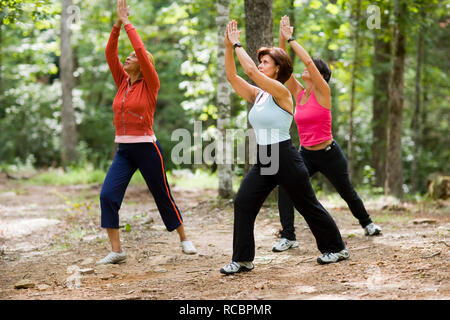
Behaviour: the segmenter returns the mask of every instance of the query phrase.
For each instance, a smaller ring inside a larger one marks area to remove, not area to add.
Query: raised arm
[[[270,78],[260,71],[251,58],[242,47],[236,47],[235,51],[239,61],[245,72],[255,83],[261,89],[271,94],[278,104],[292,114],[292,100],[289,91],[283,84],[276,80]],[[240,32],[237,28],[237,22],[233,20],[229,24],[227,28],[228,36],[231,43],[235,44],[239,42],[239,38]]]
[[[280,22],[279,39],[279,47],[285,51],[287,53],[286,43],[291,36],[292,36],[293,28],[288,25],[289,30],[285,28],[281,28],[285,25],[282,23],[286,21],[283,21],[284,17],[283,17]],[[286,85],[289,90],[296,100],[298,96],[303,89],[304,89],[300,82],[295,78],[294,73],[292,73],[291,77],[286,81]]]
[[[234,52],[233,43],[229,39],[227,30],[226,30],[224,39],[226,48],[225,53],[225,65],[226,75],[227,79],[237,94],[250,103],[254,103],[259,90],[258,88],[250,84],[239,76],[238,77],[234,58]]]
[[[128,19],[129,8],[126,3],[126,0],[118,0],[118,15],[123,24],[131,43],[133,47],[140,66],[141,72],[147,85],[151,88],[158,90],[160,86],[159,78],[155,69],[148,56],[143,42],[142,41],[133,25],[132,25]]]
[[[305,65],[317,90],[319,90],[321,94],[328,97],[331,93],[328,83],[326,82],[314,63],[312,59],[306,50],[294,39],[289,42],[292,48]],[[285,36],[291,38],[293,33],[293,28],[290,27],[289,17],[284,16],[280,22],[280,26]]]
[[[120,84],[127,75],[123,68],[118,56],[118,40],[122,23],[120,19],[117,19],[114,25],[109,38],[105,51],[106,60],[107,62],[117,87],[119,87]]]

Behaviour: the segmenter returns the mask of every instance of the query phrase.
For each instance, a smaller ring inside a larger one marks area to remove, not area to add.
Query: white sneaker
[[[191,241],[187,240],[181,242],[182,251],[187,254],[193,254],[197,253],[197,251],[195,247]]]
[[[272,251],[275,252],[280,252],[285,251],[291,248],[295,248],[299,245],[297,241],[296,240],[292,240],[292,241],[285,238],[281,238],[272,248]]]
[[[347,249],[344,249],[339,252],[335,253],[325,253],[321,255],[321,256],[317,258],[317,262],[320,264],[326,264],[338,262],[342,260],[348,259],[350,255]]]
[[[251,262],[236,262],[232,261],[219,270],[223,274],[232,274],[237,273],[243,271],[251,271],[254,267],[253,263]]]
[[[373,223],[371,223],[364,228],[366,237],[367,236],[371,236],[378,235],[380,234],[382,230],[381,227],[378,226]]]
[[[111,264],[115,264],[124,262],[126,259],[126,254],[125,250],[122,249],[122,252],[120,253],[115,252],[111,251],[106,257],[96,262],[97,265]]]

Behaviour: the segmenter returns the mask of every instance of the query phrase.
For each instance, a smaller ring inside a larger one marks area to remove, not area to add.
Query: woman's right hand
[[[233,44],[237,43],[240,39],[240,35],[241,31],[237,29],[237,22],[234,20],[233,20],[228,24],[227,29],[227,34],[229,41]]]
[[[233,45],[233,44],[230,40],[228,36],[228,26],[225,31],[225,35],[224,39],[226,47],[232,47]]]
[[[129,6],[127,6],[126,0],[118,0],[117,5],[117,14],[118,20],[119,20],[124,24],[129,23],[128,17],[129,15]]]
[[[293,35],[293,27],[290,26],[290,22],[289,17],[285,15],[285,16],[282,17],[280,21],[280,40],[286,41],[287,40]]]

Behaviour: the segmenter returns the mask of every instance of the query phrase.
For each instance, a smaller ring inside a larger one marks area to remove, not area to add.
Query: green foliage
[[[0,23],[0,138],[0,168],[6,170],[9,165],[28,166],[38,168],[60,167],[61,106],[61,87],[59,79],[59,37],[61,2],[54,0],[1,0]],[[218,39],[216,21],[216,1],[209,0],[155,1],[128,0],[131,10],[130,17],[146,47],[154,56],[161,84],[153,128],[165,152],[165,165],[167,170],[183,169],[215,171],[216,165],[177,166],[172,163],[170,154],[177,141],[171,141],[172,132],[179,127],[193,132],[193,121],[202,121],[203,130],[215,128],[217,116],[216,97],[216,60]],[[74,183],[102,183],[115,151],[112,105],[116,89],[105,60],[104,51],[116,15],[115,0],[73,1],[79,9],[79,16],[71,26],[76,86],[73,92],[77,126],[79,163],[60,177],[55,169],[35,177],[33,183],[57,184]],[[417,35],[421,25],[425,26],[425,53],[423,71],[423,108],[421,116],[421,128],[424,136],[419,153],[421,186],[424,192],[426,175],[435,171],[449,172],[448,98],[449,86],[447,57],[449,50],[447,12],[447,4],[436,0],[420,1],[405,0],[407,4],[407,57],[405,75],[405,93],[403,153],[405,184],[410,181],[413,146],[410,124],[413,116],[416,72]],[[274,44],[278,45],[278,28],[281,15],[294,14],[296,23],[294,32],[297,39],[312,56],[320,56],[330,64],[333,73],[330,84],[333,88],[333,135],[345,152],[347,145],[352,61],[354,52],[353,40],[355,0],[338,0],[335,5],[326,0],[292,1],[273,0],[273,26]],[[375,31],[388,40],[392,35],[392,18],[387,29],[371,30],[367,27],[368,5],[379,5],[384,12],[392,12],[392,2],[387,0],[361,0],[362,19],[359,27],[362,43],[358,49],[361,59],[357,75],[356,102],[354,113],[354,169],[353,182],[371,186],[374,182],[371,163],[373,70],[391,67],[373,64],[373,40]],[[233,93],[232,98],[232,127],[242,127],[246,119],[246,104]],[[245,46],[245,13],[243,0],[232,0],[230,4],[230,19],[236,19],[243,31],[242,38]],[[119,56],[122,61],[133,49],[122,28],[119,44]],[[298,80],[305,66],[296,57],[294,73]],[[328,191],[329,187],[324,179],[318,178],[315,183],[318,190]],[[210,178],[196,177],[191,184],[213,184]],[[243,172],[241,166],[234,167],[238,180]],[[131,183],[145,183],[137,173]],[[420,19],[422,10],[426,12],[425,19]],[[241,76],[246,76],[238,69]]]

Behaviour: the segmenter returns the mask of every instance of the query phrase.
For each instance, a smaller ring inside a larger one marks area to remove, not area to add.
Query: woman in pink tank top
[[[327,64],[321,59],[312,59],[308,53],[293,37],[293,29],[290,25],[289,18],[285,15],[280,22],[280,47],[286,51],[286,42],[290,44],[293,50],[306,66],[301,77],[304,82],[305,87],[293,76],[285,83],[292,95],[296,98],[295,119],[298,129],[301,147],[300,152],[311,177],[314,173],[318,171],[325,175],[348,205],[350,210],[365,231],[365,234],[370,236],[380,234],[381,228],[373,223],[360,198],[352,186],[349,175],[347,161],[338,143],[333,140],[332,132],[331,105],[331,92],[328,82],[331,76],[331,71]],[[281,234],[281,239],[273,248],[273,252],[282,251],[298,246],[294,231],[294,207],[283,189],[279,187],[279,198],[278,203],[282,227]]]

